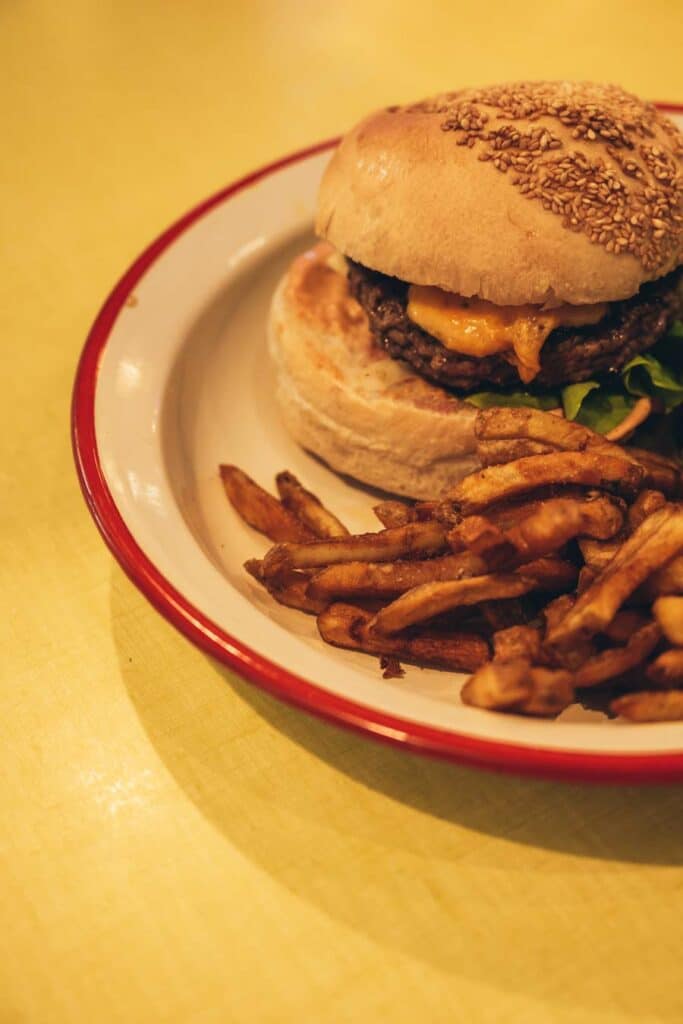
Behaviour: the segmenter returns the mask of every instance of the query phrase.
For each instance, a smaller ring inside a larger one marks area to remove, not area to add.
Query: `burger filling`
[[[407,317],[451,351],[479,358],[500,353],[516,367],[520,380],[529,384],[540,372],[540,352],[546,340],[553,330],[560,326],[581,326],[598,323],[606,316],[607,304],[572,306],[566,304],[555,309],[545,311],[534,305],[510,306],[497,306],[490,302],[477,298],[468,298],[433,287],[412,285],[408,288],[406,311]]]
[[[349,262],[349,283],[352,293],[364,309],[375,337],[391,356],[409,362],[421,375],[442,385],[467,393],[486,387],[530,386],[535,389],[549,389],[589,380],[597,375],[619,370],[638,354],[651,348],[667,332],[681,308],[680,285],[682,268],[657,281],[644,285],[636,296],[624,301],[588,306],[562,306],[548,311],[536,306],[501,307],[476,298],[464,298],[432,287],[414,286]]]

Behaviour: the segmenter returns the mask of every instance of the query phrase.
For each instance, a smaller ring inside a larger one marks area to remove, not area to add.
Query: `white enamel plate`
[[[683,724],[632,725],[573,707],[553,722],[492,713],[461,705],[458,697],[462,677],[409,667],[403,679],[383,680],[375,658],[327,647],[318,637],[314,618],[279,606],[242,570],[244,560],[264,553],[268,543],[241,522],[228,504],[217,473],[219,462],[236,463],[271,490],[276,471],[288,467],[353,529],[376,528],[368,492],[337,476],[297,446],[284,434],[273,400],[274,389],[266,351],[265,326],[270,297],[285,266],[309,242],[317,187],[332,144],[321,144],[261,170],[212,197],[173,226],[138,259],[115,288],[95,322],[82,355],[74,388],[73,432],[76,461],[85,497],[105,540],[129,576],[164,615],[191,640],[253,682],[306,709],[407,748],[492,768],[557,777],[622,781],[683,779]]]

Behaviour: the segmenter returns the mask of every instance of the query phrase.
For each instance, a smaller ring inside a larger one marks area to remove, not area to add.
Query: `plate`
[[[278,469],[289,468],[354,529],[374,528],[370,493],[339,477],[294,444],[284,433],[273,400],[273,382],[266,352],[265,325],[270,296],[288,261],[309,243],[317,188],[333,139],[284,158],[231,185],[181,218],[144,252],[118,282],[95,321],[80,359],[73,392],[72,431],[76,464],[85,498],[103,537],[127,574],[159,611],[194,643],[270,693],[326,718],[409,749],[488,768],[560,778],[623,781],[668,781],[683,778],[683,723],[632,725],[572,706],[554,722],[491,713],[460,704],[458,677],[433,670],[409,669],[403,680],[383,680],[375,658],[326,647],[317,635],[314,618],[276,605],[242,570],[245,558],[263,553],[268,543],[240,522],[227,502],[216,470],[220,462],[235,462],[269,488]]]

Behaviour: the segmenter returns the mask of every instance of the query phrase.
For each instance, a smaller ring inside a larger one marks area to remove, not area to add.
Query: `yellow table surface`
[[[516,77],[595,77],[614,80],[653,98],[683,99],[680,1],[518,3],[230,2],[6,0],[0,7],[0,215],[3,396],[0,405],[0,677],[0,1022],[360,1022],[642,1022],[683,1020],[681,976],[683,890],[681,788],[589,788],[494,776],[409,756],[327,725],[281,705],[209,660],[171,629],[133,588],[107,552],[85,510],[72,467],[68,435],[70,386],[83,338],[107,290],[141,248],[189,205],[255,166],[342,129],[372,106],[419,97],[439,89]]]

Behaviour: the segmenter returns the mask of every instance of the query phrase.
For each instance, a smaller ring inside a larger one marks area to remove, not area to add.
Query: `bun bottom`
[[[477,409],[414,375],[404,364],[394,361],[374,345],[364,311],[348,291],[346,277],[334,265],[333,249],[323,242],[295,259],[279,284],[272,301],[269,322],[269,348],[277,373],[276,397],[285,426],[298,443],[325,461],[331,468],[384,491],[416,499],[436,498],[478,465],[473,427]]]

